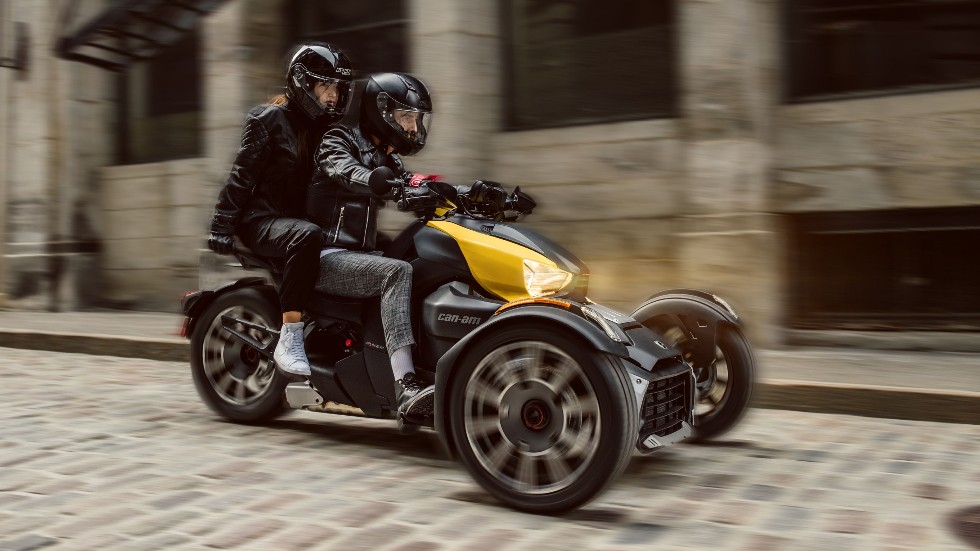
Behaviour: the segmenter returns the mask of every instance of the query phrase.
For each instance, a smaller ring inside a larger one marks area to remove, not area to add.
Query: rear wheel
[[[719,436],[733,427],[741,420],[748,408],[755,380],[755,368],[748,342],[739,328],[733,325],[718,323],[715,347],[710,364],[694,367],[696,386],[696,397],[694,427],[694,439],[707,439]],[[688,338],[687,333],[679,327],[661,323],[652,327],[669,344],[681,350],[686,360],[691,361],[696,342]]]
[[[637,435],[637,412],[627,374],[619,359],[597,352],[562,334],[542,328],[523,326],[507,329],[481,342],[466,355],[449,388],[450,429],[460,457],[475,480],[492,495],[516,509],[551,514],[572,510],[595,497],[620,475],[630,459]]]
[[[281,414],[285,410],[284,391],[288,381],[271,360],[262,356],[259,351],[235,338],[222,327],[221,317],[227,315],[239,320],[272,328],[280,327],[281,316],[277,304],[256,288],[242,288],[221,295],[208,307],[197,321],[191,340],[191,370],[196,389],[203,401],[215,412],[232,421],[247,423],[267,421]],[[236,329],[250,336],[263,344],[267,344],[273,337],[239,324]]]

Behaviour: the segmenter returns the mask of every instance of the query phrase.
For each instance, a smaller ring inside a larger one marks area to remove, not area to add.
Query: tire
[[[748,408],[755,383],[755,365],[748,342],[741,330],[736,326],[720,322],[717,327],[716,349],[711,367],[699,374],[695,369],[697,392],[692,442],[702,441],[718,437],[732,428],[742,419]],[[662,325],[652,327],[667,343],[680,349],[688,359],[693,343],[680,328]]]
[[[478,484],[495,497],[515,509],[542,514],[556,514],[572,510],[596,497],[623,472],[631,457],[638,431],[638,415],[632,387],[620,359],[596,351],[554,329],[521,325],[506,329],[481,341],[465,355],[448,387],[449,429],[459,457]]]
[[[274,328],[278,327],[281,317],[278,304],[257,288],[242,288],[221,295],[208,307],[197,321],[191,340],[191,371],[196,390],[203,401],[216,413],[232,421],[242,423],[259,423],[278,417],[285,409],[285,388],[288,383],[287,377],[276,369],[274,363],[249,346],[232,337],[221,325],[221,317],[225,315]],[[251,335],[261,341],[259,333],[253,330]]]

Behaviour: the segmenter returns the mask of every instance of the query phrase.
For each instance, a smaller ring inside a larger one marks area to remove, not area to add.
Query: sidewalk
[[[753,402],[756,407],[931,421],[980,424],[980,354],[884,351],[847,348],[794,348],[779,350],[756,350],[760,383]],[[183,362],[188,360],[189,343],[177,334],[184,318],[177,314],[121,311],[51,313],[37,312],[0,311],[0,347],[24,348]]]

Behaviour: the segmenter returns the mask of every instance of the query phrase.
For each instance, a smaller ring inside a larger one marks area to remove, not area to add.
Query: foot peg
[[[308,383],[300,383],[294,382],[288,384],[285,392],[287,403],[291,409],[304,409],[310,407],[323,405],[324,401],[323,397]]]

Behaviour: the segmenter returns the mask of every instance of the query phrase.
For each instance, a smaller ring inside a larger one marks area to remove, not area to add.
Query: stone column
[[[408,169],[416,172],[441,174],[447,182],[462,183],[490,177],[491,137],[500,127],[500,80],[503,76],[500,57],[498,9],[497,2],[456,2],[452,0],[406,0],[409,21],[406,45],[409,50],[409,71],[425,82],[433,95],[434,111],[433,123],[426,148],[419,154],[405,159]],[[411,219],[411,215],[388,208],[380,212],[379,223],[383,231],[396,235]]]
[[[772,121],[777,101],[776,69],[778,48],[777,19],[778,3],[773,0],[679,0],[678,33],[680,44],[682,107],[682,128],[686,152],[684,215],[677,219],[680,278],[688,286],[713,291],[729,301],[748,323],[751,338],[757,347],[777,344],[782,298],[781,258],[783,249],[778,231],[778,218],[772,214],[769,199]]]
[[[6,296],[6,274],[7,264],[5,260],[6,251],[7,225],[10,218],[7,200],[10,158],[8,153],[12,145],[11,107],[13,99],[11,81],[18,75],[12,69],[0,69],[0,167],[5,167],[0,172],[0,308],[4,307]],[[3,25],[2,34],[8,37],[12,29],[10,2],[4,2],[0,7],[0,25]],[[0,46],[0,51],[6,56],[11,43],[8,41]]]
[[[234,260],[230,257],[214,255],[204,247],[207,231],[220,188],[227,177],[240,143],[245,114],[253,106],[261,103],[280,90],[285,68],[280,67],[285,37],[282,16],[282,1],[232,0],[202,20],[204,92],[204,152],[208,192],[203,195],[208,198],[201,210],[201,255],[199,283],[202,288],[212,288],[225,282],[249,275],[240,269],[227,267]]]
[[[29,35],[28,58],[25,70],[3,69],[0,75],[0,119],[2,126],[0,141],[0,210],[3,222],[0,231],[0,252],[5,257],[0,268],[0,293],[8,292],[9,306],[30,309],[70,310],[98,299],[97,256],[91,246],[96,239],[97,210],[95,168],[106,163],[108,155],[107,73],[101,69],[59,59],[53,55],[53,45],[63,31],[60,20],[64,1],[31,2],[20,0],[4,3],[8,13],[0,14],[5,27],[5,55],[13,54],[14,40],[9,33],[16,23],[26,23]],[[102,2],[83,3],[75,21],[85,22],[102,11]]]
[[[200,210],[201,245],[199,280],[200,288],[215,288],[231,277],[225,265],[231,258],[212,254],[205,246],[205,240],[220,187],[227,175],[240,142],[244,115],[249,108],[246,87],[245,68],[249,52],[242,23],[247,0],[232,0],[223,4],[218,10],[201,21],[204,131],[205,184],[207,191],[202,196],[210,198]]]
[[[49,66],[51,62],[50,45],[47,39],[52,33],[49,2],[14,1],[11,12],[17,14],[17,20],[28,23],[31,37],[27,69],[23,74],[7,76],[10,106],[7,121],[7,164],[3,167],[7,177],[6,242],[6,286],[8,305],[30,309],[42,309],[49,306],[50,273],[46,255],[49,238],[49,219],[51,212],[47,183],[57,176],[50,166],[51,141],[57,136],[52,136],[50,127],[51,89]]]
[[[430,141],[422,153],[406,161],[410,169],[435,172],[445,175],[450,181],[463,182],[486,176],[489,171],[491,135],[500,129],[500,81],[503,77],[500,55],[498,6],[496,2],[457,2],[450,0],[408,0],[410,22],[408,39],[410,71],[426,82],[432,92],[435,112]]]

